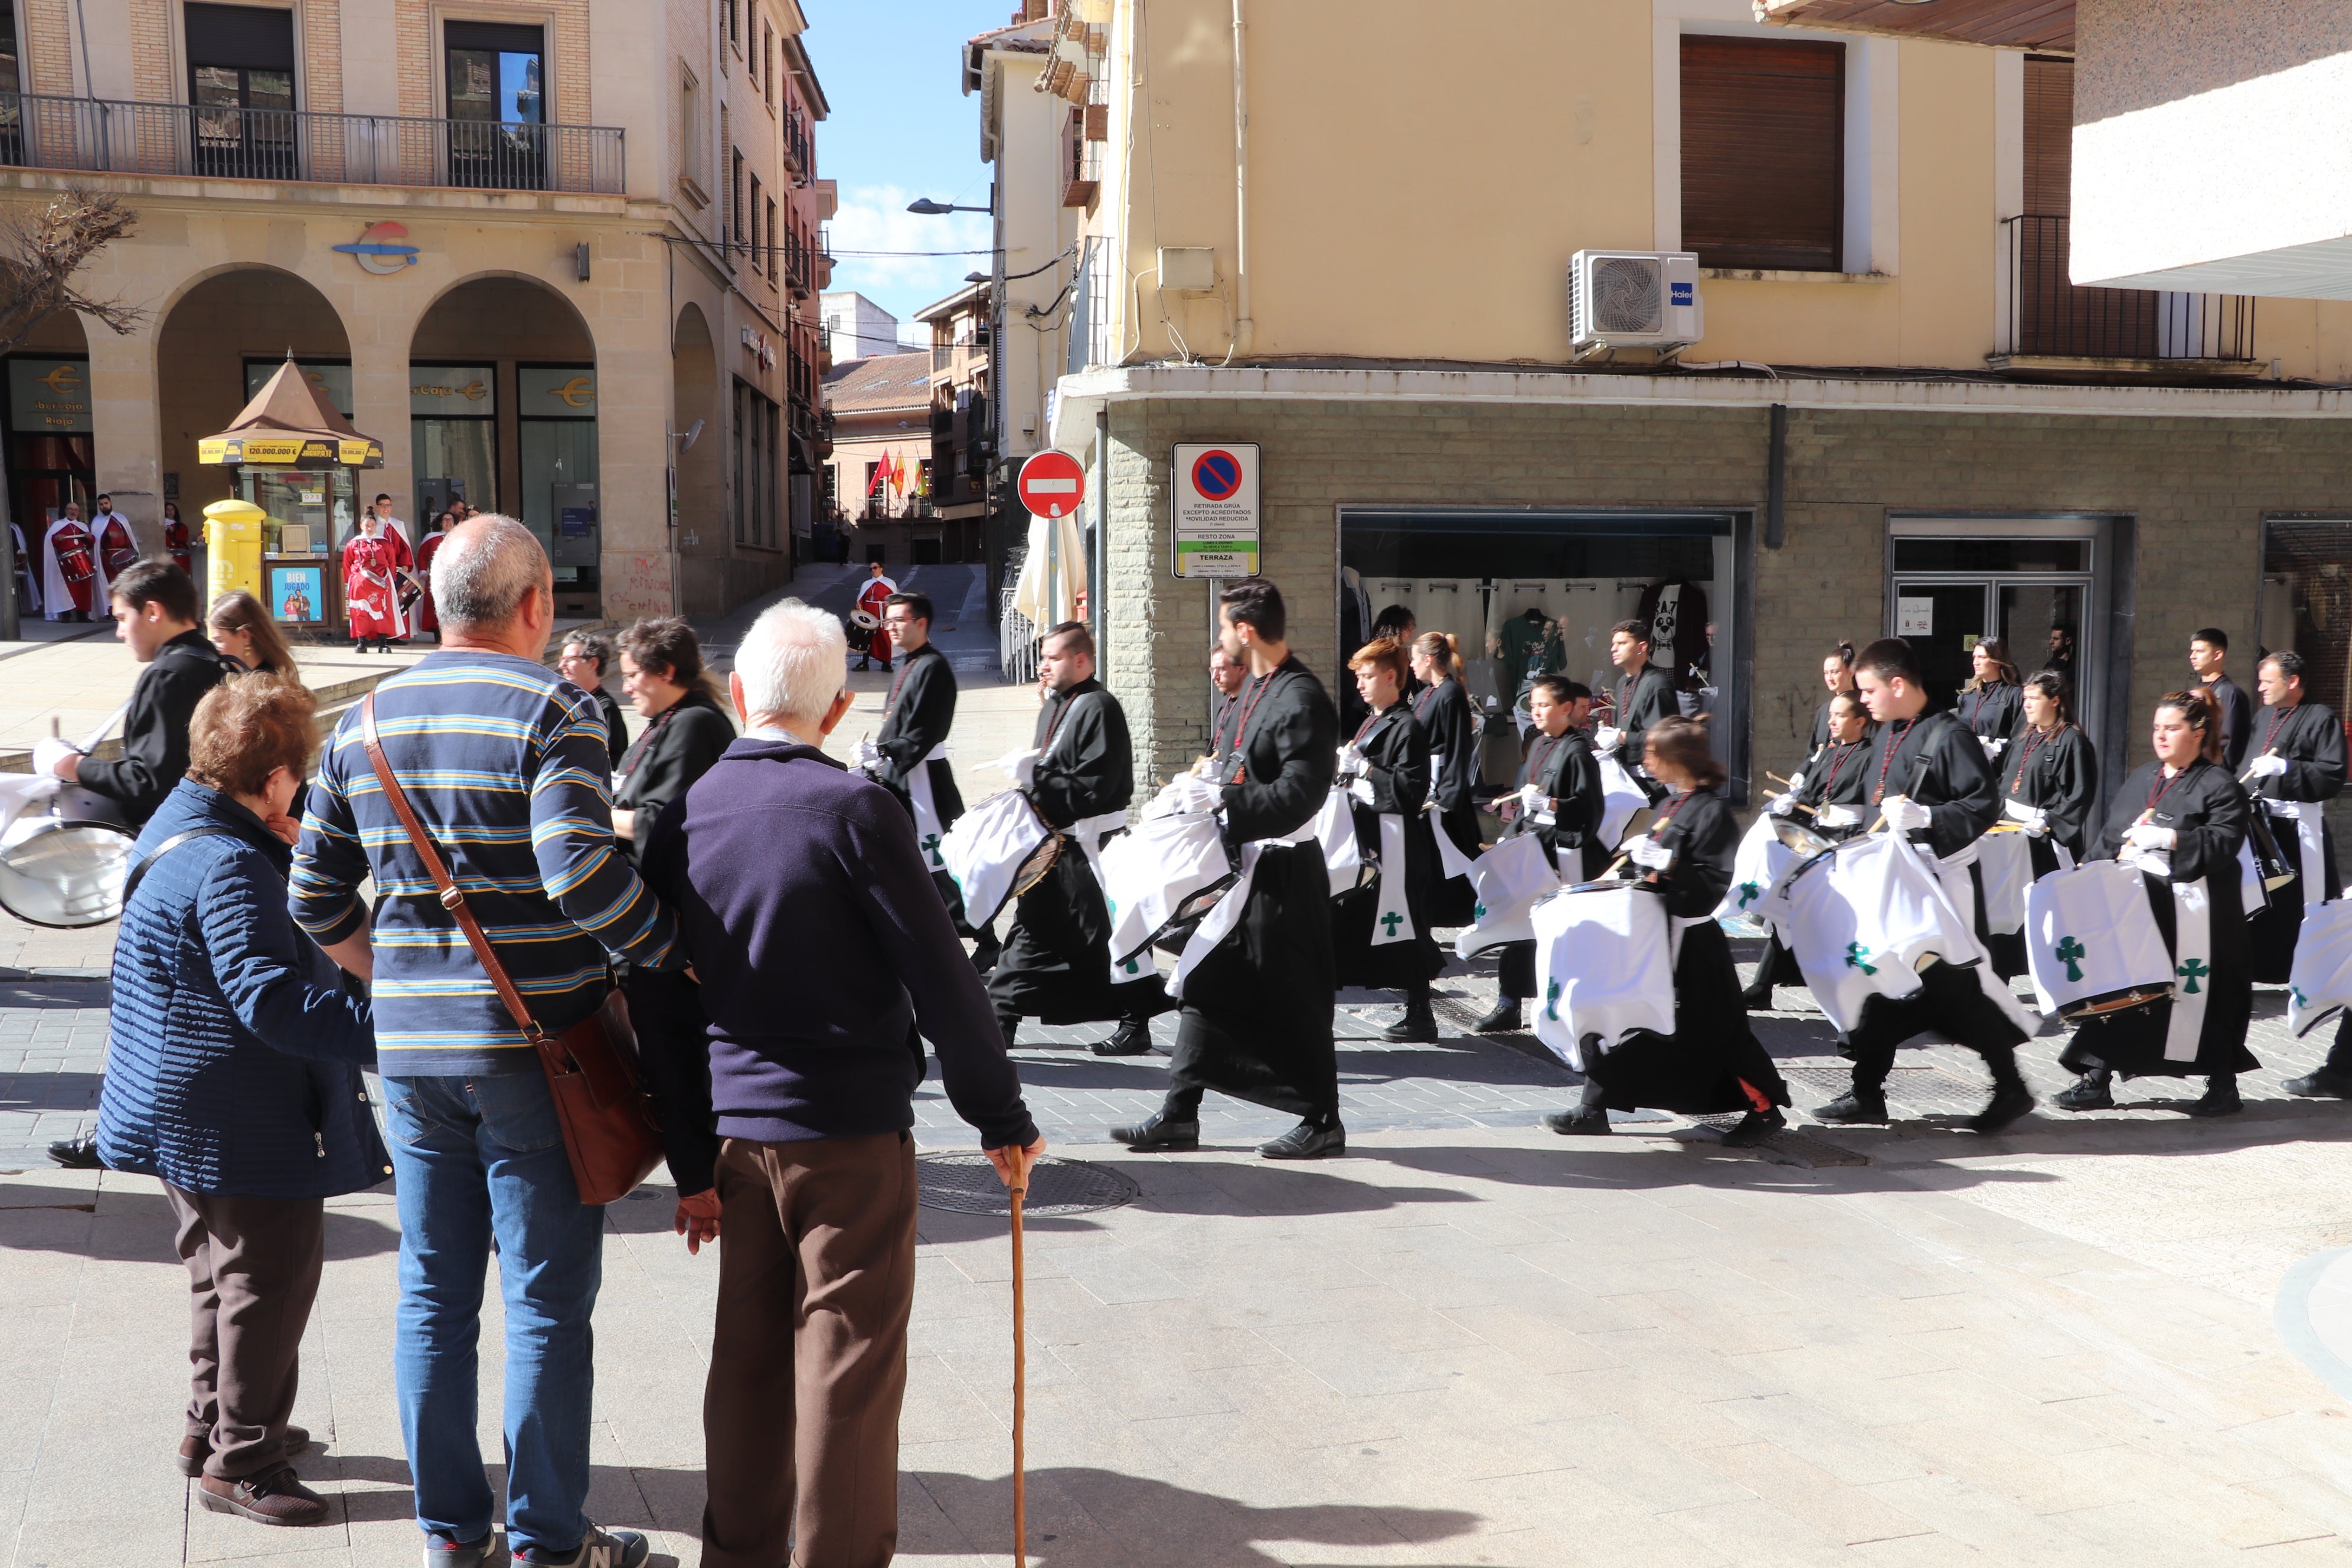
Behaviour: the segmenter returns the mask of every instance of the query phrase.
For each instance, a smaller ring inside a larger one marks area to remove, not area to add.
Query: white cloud
[[[968,272],[990,270],[991,219],[982,212],[925,216],[907,212],[908,203],[926,193],[884,184],[846,187],[841,194],[837,212],[829,223],[830,244],[835,257],[832,289],[860,291],[901,318],[956,290]],[[971,251],[968,256],[909,254],[938,251]]]

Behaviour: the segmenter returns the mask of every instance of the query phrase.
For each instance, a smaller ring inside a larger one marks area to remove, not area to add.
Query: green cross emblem
[[[921,847],[933,865],[942,865],[943,863],[937,852],[938,847],[941,841],[941,837],[936,833],[926,837],[921,843]]]
[[[2086,949],[2074,937],[2069,935],[2063,938],[2054,950],[2054,956],[2065,964],[2067,969],[2066,978],[2071,982],[2080,982],[2084,977],[2079,962],[2086,953]]]
[[[1139,962],[1134,958],[1129,958],[1121,966],[1125,973],[1130,975],[1139,974]]]
[[[1849,942],[1844,960],[1847,966],[1857,969],[1867,975],[1875,975],[1877,968],[1865,961],[1870,950],[1857,941]]]
[[[1482,921],[1488,911],[1487,907],[1482,903],[1478,903],[1474,906],[1474,923]]]
[[[1402,923],[1403,916],[1394,910],[1381,914],[1380,921],[1386,935],[1392,939],[1396,936],[1399,927]]]
[[[1756,881],[1747,881],[1739,884],[1740,898],[1738,906],[1743,910],[1760,895],[1760,886]]]
[[[2194,994],[2200,992],[2199,979],[2210,973],[2209,966],[2202,961],[2192,957],[2186,963],[2178,966],[2178,973],[2185,978],[2184,994]]]
[[[2290,992],[2294,1005],[2298,1010],[2309,1010],[2311,1004],[2309,998],[2296,987],[2290,986]]]
[[[1555,979],[1548,983],[1545,1016],[1557,1023],[1560,1020],[1556,1006],[1562,993],[1562,986],[1560,982]]]

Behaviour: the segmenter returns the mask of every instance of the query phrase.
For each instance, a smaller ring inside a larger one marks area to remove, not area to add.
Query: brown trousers
[[[165,1184],[163,1188],[177,1224],[176,1248],[190,1275],[192,1393],[187,1411],[187,1434],[205,1436],[211,1447],[205,1473],[219,1479],[240,1479],[265,1473],[284,1463],[283,1436],[299,1385],[299,1349],[319,1288],[323,1264],[323,1200],[281,1199],[189,1193]]]
[[[773,1143],[727,1139],[715,1174],[723,1211],[716,1323],[704,1411],[708,1497],[703,1531],[705,1568],[779,1568],[789,1560],[794,1568],[882,1568],[896,1553],[898,1433],[914,1275],[917,1190],[912,1137],[898,1131],[876,1136]]]

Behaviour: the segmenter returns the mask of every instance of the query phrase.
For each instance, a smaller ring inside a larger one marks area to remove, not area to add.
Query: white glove
[[[1622,730],[1613,726],[1604,725],[1597,729],[1594,735],[1593,744],[1596,751],[1605,752],[1615,750],[1622,746],[1625,737]]]
[[[82,755],[80,749],[60,739],[46,738],[37,741],[33,749],[31,771],[37,775],[55,777],[58,763],[66,757]]]
[[[1034,750],[1012,752],[992,763],[991,766],[1012,776],[1015,782],[1016,787],[1024,789],[1031,786],[1042,752]]]
[[[1349,784],[1348,792],[1350,796],[1367,807],[1374,807],[1376,804],[1374,792],[1368,779],[1358,777]]]
[[[1883,802],[1883,811],[1889,828],[1900,834],[1928,827],[1932,822],[1932,816],[1927,807],[1905,796],[1892,796]]]
[[[1222,805],[1222,788],[1208,781],[1187,774],[1171,781],[1154,800],[1155,815],[1183,815],[1214,811]]]
[[[2170,851],[2177,845],[2178,830],[2156,826],[2151,824],[2136,825],[2126,832],[2125,842],[2130,847],[2137,850]]]
[[[2032,808],[2022,819],[2023,830],[2030,836],[2035,837],[2047,837],[2050,831],[2048,816],[2045,808]]]
[[[1370,764],[1366,756],[1350,742],[1339,748],[1337,775],[1342,779],[1361,778],[1369,770]]]
[[[1824,828],[1839,828],[1857,826],[1862,819],[1859,813],[1851,807],[1836,805],[1824,805],[1817,809],[1814,820],[1817,826]]]
[[[2005,739],[1988,737],[1979,737],[1979,744],[1989,761],[1997,759],[2007,743]]]
[[[1631,841],[1626,847],[1630,858],[1636,864],[1650,869],[1664,869],[1672,862],[1673,852],[1645,834]]]
[[[1768,808],[1770,814],[1776,816],[1787,817],[1793,815],[1798,804],[1792,793],[1778,796],[1771,801]]]
[[[2253,760],[2249,765],[2247,772],[2250,777],[2256,779],[2284,775],[2287,770],[2286,760],[2271,752],[2265,752]]]
[[[1786,786],[1789,795],[1793,795],[1801,790],[1805,782],[1805,773],[1801,770],[1790,775]]]
[[[1517,795],[1520,810],[1531,813],[1541,809],[1546,797],[1540,788],[1532,783],[1519,788]]]

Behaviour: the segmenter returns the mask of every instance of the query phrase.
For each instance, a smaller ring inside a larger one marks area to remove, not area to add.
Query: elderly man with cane
[[[635,975],[631,996],[681,1194],[676,1222],[692,1248],[725,1231],[704,1419],[708,1495],[702,1562],[710,1568],[772,1568],[783,1561],[857,1568],[888,1563],[896,1545],[898,1433],[914,1277],[916,1187],[911,1095],[924,1075],[921,1034],[936,1048],[946,1091],[1008,1184],[1044,1151],[987,998],[933,884],[908,815],[887,789],[824,753],[822,744],[848,710],[845,634],[835,616],[792,600],[761,614],[737,651],[730,691],[746,729],[714,766],[663,814],[642,850],[646,882],[677,913],[695,976]]]

